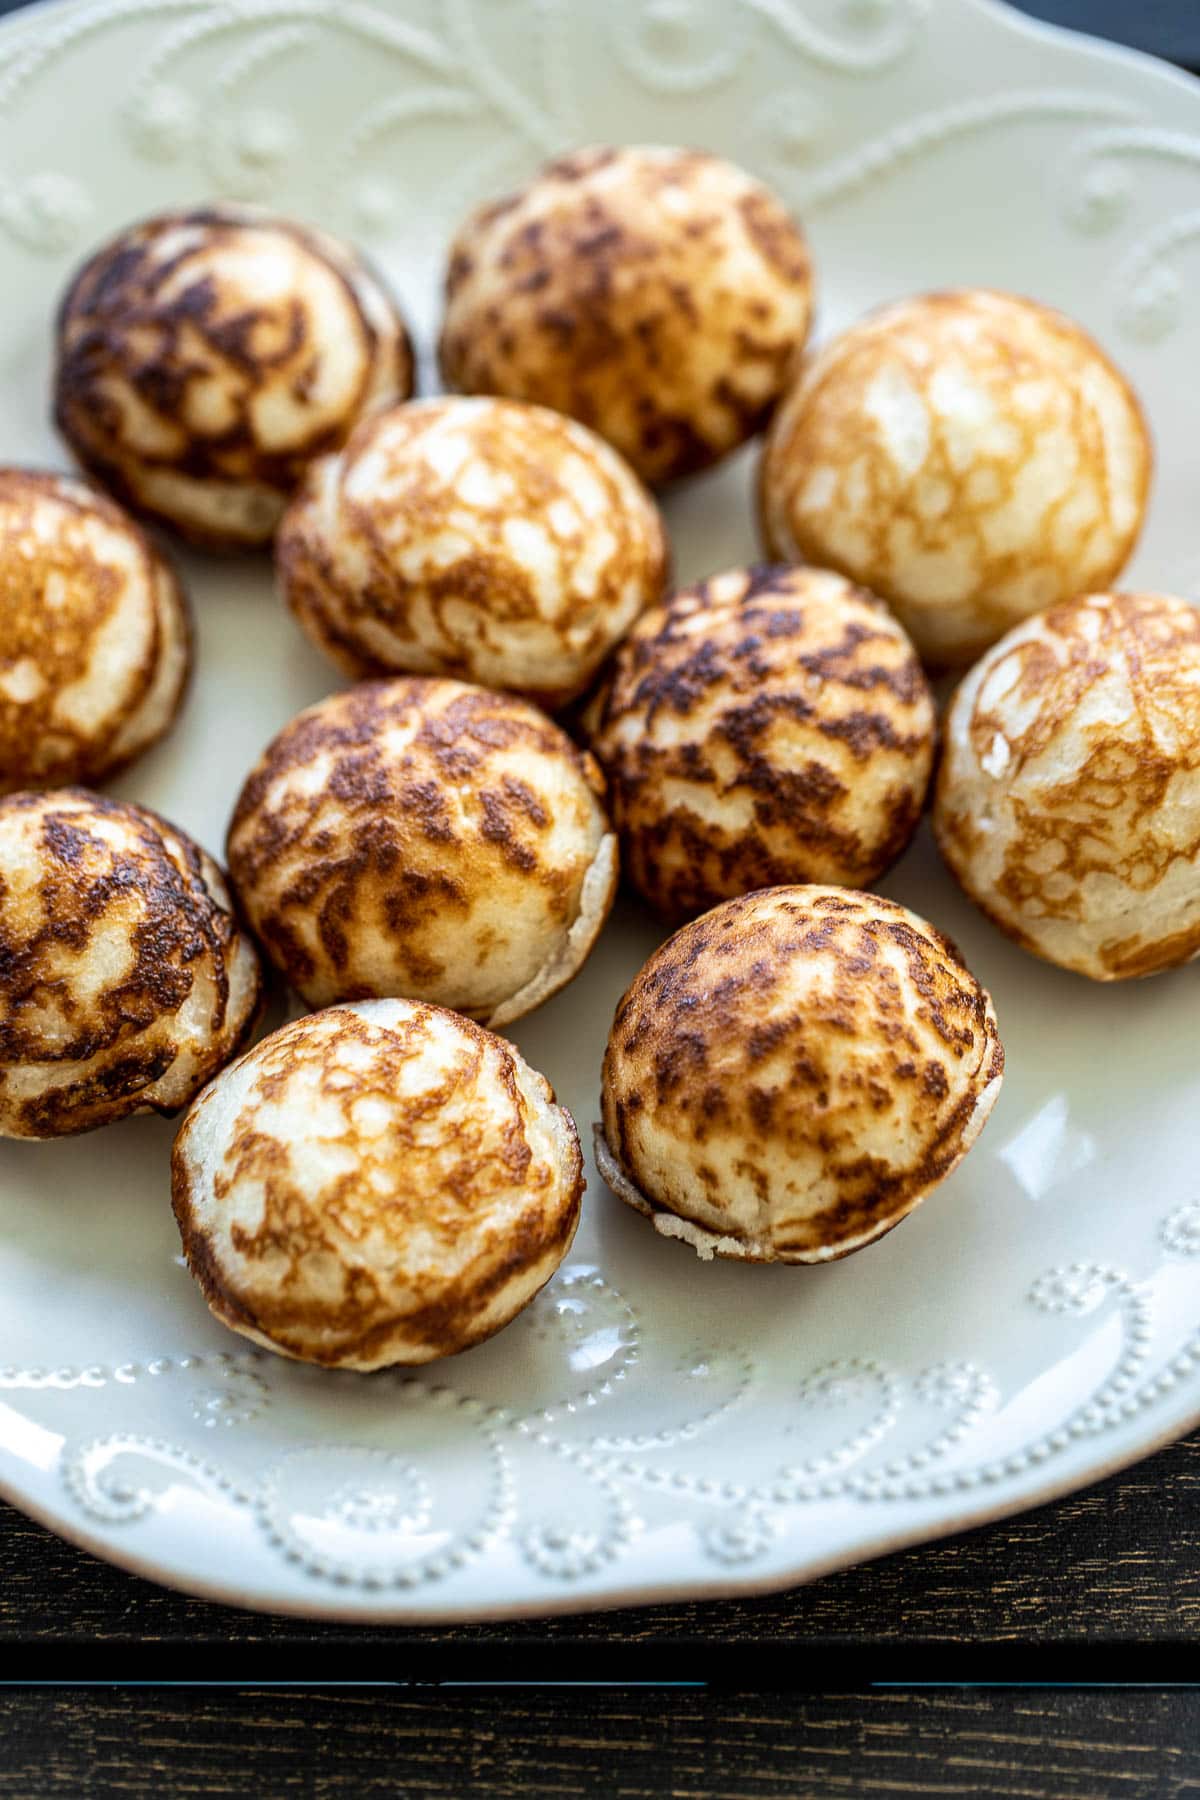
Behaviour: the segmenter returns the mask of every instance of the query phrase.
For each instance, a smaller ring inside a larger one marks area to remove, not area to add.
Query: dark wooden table
[[[440,1630],[360,1629],[242,1613],[175,1595],[97,1561],[0,1504],[0,1637],[10,1678],[41,1679],[56,1665],[68,1688],[12,1688],[0,1698],[0,1796],[304,1795],[314,1800],[378,1795],[673,1796],[712,1800],[866,1794],[1171,1798],[1200,1793],[1200,1694],[1177,1689],[865,1688],[867,1682],[947,1681],[1200,1681],[1200,1435],[1066,1500],[1011,1520],[769,1597]],[[1024,0],[1028,9],[1200,66],[1199,0]],[[762,1690],[756,1697],[662,1688],[342,1689],[330,1682],[445,1679],[469,1656],[473,1678],[669,1682],[705,1673]],[[231,1681],[234,1689],[130,1688],[128,1679]],[[286,1679],[304,1686],[284,1692],[262,1685]],[[82,1690],[82,1678],[124,1685]]]
[[[688,1692],[672,1697],[588,1692],[571,1698],[527,1690],[442,1697],[439,1706],[409,1695],[239,1693],[59,1695],[37,1696],[36,1706],[9,1709],[0,1754],[0,1795],[25,1800],[163,1800],[176,1796],[244,1796],[251,1800],[465,1800],[478,1794],[509,1800],[574,1800],[575,1795],[630,1800],[959,1800],[1186,1800],[1200,1788],[1200,1761],[1191,1695],[1177,1693],[992,1693],[964,1690],[913,1695],[836,1693],[815,1698],[768,1694],[738,1700]]]
[[[202,1674],[236,1683],[234,1691],[36,1689],[0,1695],[0,1797],[213,1795],[402,1796],[679,1796],[681,1800],[791,1800],[865,1794],[1153,1799],[1200,1793],[1200,1696],[1194,1692],[952,1688],[862,1691],[866,1681],[1007,1679],[1181,1681],[1200,1679],[1200,1436],[1051,1507],[770,1597],[441,1630],[362,1629],[253,1615],[179,1597],[91,1559],[9,1510],[0,1542],[0,1643],[11,1646],[10,1671],[111,1679],[128,1670],[159,1680]],[[477,1679],[676,1680],[705,1672],[750,1690],[736,1695],[662,1689],[321,1689],[342,1680],[427,1680],[467,1670]],[[304,1692],[255,1691],[279,1678],[304,1683]]]

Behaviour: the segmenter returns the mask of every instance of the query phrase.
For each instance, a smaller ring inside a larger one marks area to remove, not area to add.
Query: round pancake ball
[[[101,782],[136,759],[167,732],[179,710],[191,664],[191,622],[182,588],[170,566],[125,513],[82,483],[56,474],[0,467],[0,790]]]
[[[999,1093],[1004,1059],[990,999],[940,932],[898,904],[873,894],[817,885],[763,890],[725,903],[676,932],[646,963],[618,1005],[602,1070],[603,1127],[597,1127],[597,1167],[617,1195],[651,1218],[660,1234],[689,1242],[704,1260],[716,1255],[759,1262],[823,1263],[858,1250],[894,1227],[958,1164],[977,1137]]]
[[[0,1136],[44,1139],[87,1131],[137,1112],[173,1113],[188,1104],[206,1081],[246,1044],[261,1011],[262,985],[258,955],[236,919],[220,867],[190,837],[149,810],[74,788],[46,794],[24,792],[0,799]]]
[[[671,147],[585,148],[551,163],[522,191],[481,209],[459,231],[450,252],[439,360],[448,387],[540,402],[587,424],[617,448],[645,481],[657,484],[710,466],[759,431],[786,383],[808,332],[812,303],[811,269],[804,236],[779,199],[745,172],[711,155]]]
[[[439,399],[393,408],[361,423],[342,452],[317,463],[283,521],[276,546],[283,595],[314,642],[351,678],[394,672],[448,674],[525,694],[554,709],[577,696],[640,611],[660,597],[667,577],[667,540],[655,503],[622,459],[594,433],[547,409],[488,397]]]
[[[267,954],[310,1005],[397,995],[444,1004],[496,1028],[520,1017],[562,987],[584,963],[611,905],[617,874],[616,844],[601,803],[603,784],[595,764],[545,715],[523,700],[448,680],[401,678],[361,685],[301,712],[270,744],[242,788],[229,831],[228,858],[233,886]]]
[[[1028,951],[1100,982],[1147,975],[1185,963],[1200,953],[1200,614],[1184,600],[1154,592],[1083,595],[1016,626],[969,672],[954,696],[945,720],[945,749],[936,789],[933,828],[944,858],[966,892],[996,924]]]
[[[905,632],[879,600],[834,573],[778,566],[736,570],[712,577],[646,614],[620,648],[606,686],[588,715],[592,747],[606,775],[626,876],[662,917],[679,921],[755,888],[810,881],[867,887],[902,853],[919,820],[934,760],[935,714],[928,684]]]
[[[247,207],[223,205],[163,214],[128,228],[96,252],[72,280],[58,312],[54,401],[57,426],[81,462],[122,501],[208,549],[233,550],[267,544],[309,461],[339,446],[364,412],[412,393],[413,364],[406,328],[378,279],[354,250],[325,234]]]
[[[508,1324],[550,1278],[569,1249],[578,1223],[584,1179],[577,1129],[544,1077],[528,1066],[513,1045],[453,1012],[418,1001],[387,999],[329,1008],[287,1024],[222,1073],[193,1105],[177,1137],[172,1158],[172,1197],[187,1262],[216,1318],[273,1352],[331,1367],[368,1371],[391,1365],[422,1363],[466,1349]]]
[[[759,472],[763,539],[772,555],[838,569],[889,601],[929,666],[944,668],[966,666],[1018,620],[1063,598],[1110,583],[1128,559],[1143,522],[1152,465],[1151,441],[1135,393],[1093,340],[1070,319],[1032,301],[986,290],[960,290],[912,298],[872,314],[813,355],[772,420]]]

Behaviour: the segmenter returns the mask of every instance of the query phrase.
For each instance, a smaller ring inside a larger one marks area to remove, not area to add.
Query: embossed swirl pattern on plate
[[[153,14],[160,21],[150,48],[135,61],[117,108],[131,157],[201,169],[221,193],[265,203],[277,197],[308,142],[304,121],[258,91],[301,62],[321,64],[349,43],[369,52],[387,79],[377,97],[360,96],[329,159],[328,195],[349,228],[370,239],[394,229],[407,204],[392,171],[393,152],[437,121],[488,119],[492,131],[482,151],[457,158],[432,211],[450,218],[531,163],[578,141],[581,115],[567,0],[529,0],[509,7],[507,41],[531,46],[514,70],[481,27],[480,0],[445,0],[428,28],[366,3],[335,10],[309,0],[98,0],[7,47],[0,65],[0,110],[19,104],[55,64],[94,36]],[[868,80],[905,63],[919,45],[929,17],[929,0],[844,0],[833,27],[801,0],[636,0],[608,9],[607,30],[622,71],[650,94],[701,100],[715,89],[744,85],[759,167],[805,214],[839,204],[919,159],[951,154],[961,140],[1021,124],[1050,123],[1073,134],[1055,153],[1065,172],[1062,207],[1066,223],[1089,234],[1113,231],[1136,202],[1136,167],[1149,158],[1200,171],[1200,137],[1158,129],[1131,104],[1095,90],[1047,87],[984,93],[908,117],[844,155],[821,154],[830,109],[797,94],[790,77],[820,71]],[[1200,184],[1195,207],[1146,224],[1111,271],[1121,330],[1148,343],[1164,337],[1179,321],[1186,296],[1182,260],[1200,244]],[[0,229],[30,252],[56,257],[86,241],[96,208],[83,169],[42,168],[20,176],[0,173]],[[762,59],[774,69],[764,94]]]
[[[1011,1480],[1153,1405],[1200,1371],[1200,1329],[1153,1367],[1154,1308],[1152,1288],[1100,1263],[1079,1262],[1050,1268],[1031,1285],[1024,1304],[1068,1327],[1111,1315],[1118,1327],[1115,1356],[1103,1378],[1050,1427],[1005,1454],[976,1461],[972,1438],[1009,1400],[994,1377],[969,1359],[941,1360],[912,1373],[866,1357],[837,1359],[796,1376],[792,1405],[805,1444],[825,1443],[801,1461],[783,1460],[761,1480],[725,1479],[687,1466],[686,1450],[697,1438],[714,1439],[745,1408],[757,1374],[753,1356],[735,1343],[667,1357],[645,1342],[631,1302],[590,1263],[568,1266],[509,1334],[526,1338],[513,1353],[544,1357],[548,1405],[523,1413],[440,1380],[396,1372],[356,1380],[387,1387],[394,1447],[350,1442],[288,1446],[267,1468],[157,1437],[124,1432],[66,1442],[61,1478],[78,1511],[105,1527],[135,1525],[179,1483],[251,1510],[273,1551],[323,1581],[367,1589],[414,1588],[450,1576],[507,1539],[537,1574],[562,1585],[618,1560],[648,1523],[686,1520],[699,1551],[719,1564],[746,1566],[770,1551],[795,1509],[832,1500],[869,1505],[963,1493]],[[199,1429],[230,1438],[269,1409],[278,1363],[267,1352],[248,1350],[165,1358],[113,1368],[1,1369],[0,1390],[80,1395],[111,1383],[187,1383],[187,1411]],[[1188,1201],[1159,1219],[1156,1236],[1170,1259],[1200,1259],[1200,1202]],[[604,1410],[630,1381],[648,1390],[638,1418],[658,1417],[658,1427],[629,1437],[604,1420]],[[896,1455],[887,1449],[906,1413],[916,1445]]]

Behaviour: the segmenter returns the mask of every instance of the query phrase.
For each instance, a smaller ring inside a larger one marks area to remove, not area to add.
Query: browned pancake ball
[[[127,229],[95,253],[74,278],[59,309],[54,407],[58,427],[84,466],[126,503],[209,549],[230,550],[266,544],[310,460],[339,446],[364,412],[412,393],[413,364],[406,328],[376,276],[352,248],[315,230],[249,208],[226,204],[157,216]]]
[[[618,1005],[602,1070],[603,1127],[597,1133],[597,1167],[617,1195],[650,1217],[660,1234],[688,1241],[700,1256],[800,1263],[828,1261],[858,1250],[895,1226],[954,1168],[973,1144],[999,1093],[1004,1060],[990,999],[961,961],[953,945],[926,922],[890,900],[833,886],[778,887],[731,900],[681,929],[650,958]]]
[[[137,1112],[171,1113],[186,1105],[219,1068],[245,1045],[261,1008],[261,973],[251,941],[237,923],[221,869],[190,837],[152,812],[74,788],[46,794],[20,793],[0,800],[0,1136],[47,1138],[87,1131]]]
[[[836,575],[815,570],[763,567],[713,576],[644,616],[619,650],[607,685],[588,715],[592,746],[605,772],[626,875],[662,916],[680,920],[751,889],[805,880],[867,887],[897,858],[917,826],[932,768],[936,718],[927,682],[905,633],[880,601]]]
[[[558,413],[513,401],[484,397],[430,400],[390,409],[361,423],[341,453],[317,463],[281,525],[276,556],[284,594],[310,638],[346,673],[355,678],[391,672],[448,674],[525,694],[554,709],[577,696],[637,615],[661,595],[667,576],[667,542],[655,503],[621,458],[602,439]]]
[[[0,467],[0,791],[103,781],[138,757],[169,730],[181,702],[191,663],[191,626],[183,590],[172,569],[127,514],[80,482],[51,473]]]
[[[522,191],[483,208],[465,223],[451,247],[439,357],[450,387],[535,401],[571,415],[607,438],[651,485],[705,468],[757,433],[783,389],[809,329],[813,288],[805,238],[782,204],[767,188],[730,163],[700,152],[658,147],[586,148],[551,163]]]
[[[1092,594],[1067,601],[1014,628],[969,671],[949,706],[934,814],[935,834],[946,861],[972,899],[1024,949],[1100,982],[1143,976],[1183,964],[1200,954],[1200,612],[1182,599],[1154,593]]]
[[[243,786],[228,834],[228,859],[234,888],[266,952],[310,1005],[396,994],[446,1005],[495,1027],[522,1016],[564,985],[584,962],[610,908],[617,875],[616,844],[601,803],[603,785],[597,768],[545,714],[523,700],[448,680],[400,679],[363,684],[302,712],[273,740]]]
[[[422,1363],[463,1350],[506,1325],[550,1278],[569,1249],[579,1218],[584,1170],[575,1125],[546,1082],[509,1043],[445,1008],[393,998],[330,1008],[286,1025],[221,1074],[194,1105],[175,1140],[171,1193],[188,1263],[217,1319],[269,1350],[329,1367],[360,1370]]]
[[[935,667],[965,667],[1018,620],[1060,599],[1109,584],[1128,558],[1143,523],[1152,463],[1150,439],[1135,393],[1093,340],[1073,320],[1029,300],[986,290],[960,290],[913,298],[874,312],[813,355],[772,420],[759,473],[763,538],[771,555],[837,569],[883,596],[894,608],[925,661]]]

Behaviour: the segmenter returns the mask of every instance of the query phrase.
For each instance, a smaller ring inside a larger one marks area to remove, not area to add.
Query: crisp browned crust
[[[960,685],[947,715],[945,754],[937,782],[933,826],[943,857],[965,890],[998,926],[1030,952],[1097,980],[1120,980],[1174,967],[1200,954],[1200,613],[1183,599],[1150,593],[1090,595],[1060,604],[1007,634]]]
[[[430,1000],[482,1019],[517,1017],[509,1002],[523,993],[525,1011],[567,981],[588,953],[611,903],[616,871],[599,770],[549,718],[525,701],[448,680],[399,679],[363,684],[305,711],[274,739],[245,783],[231,822],[227,846],[231,877],[250,922],[276,966],[312,1005],[392,993]]]
[[[622,1196],[649,1214],[663,1234],[688,1238],[699,1251],[759,1261],[816,1262],[846,1255],[888,1232],[956,1166],[980,1131],[999,1090],[1004,1060],[991,1003],[948,940],[916,916],[883,897],[829,887],[774,888],[729,901],[680,930],[650,958],[617,1007],[601,1078],[605,1146],[632,1190]]]
[[[93,255],[74,278],[59,308],[56,339],[55,416],[59,429],[85,467],[131,508],[164,521],[205,548],[224,550],[266,543],[310,460],[339,446],[364,410],[412,393],[413,358],[405,326],[372,271],[351,248],[318,232],[249,208],[226,205],[163,214],[127,229]]]
[[[578,1223],[585,1176],[573,1119],[512,1045],[448,1010],[403,1000],[324,1010],[283,1027],[217,1079],[193,1107],[177,1136],[172,1157],[172,1201],[189,1267],[214,1314],[233,1329],[283,1354],[332,1367],[368,1369],[456,1354],[496,1332],[531,1300],[566,1255]]]
[[[192,839],[150,811],[74,788],[49,794],[19,793],[0,801],[0,1135],[45,1138],[89,1130],[137,1111],[176,1112],[246,1042],[261,1009],[262,985],[257,957],[235,917],[220,869]]]
[[[1135,392],[1093,339],[1062,313],[1017,296],[980,289],[932,293],[879,309],[810,356],[772,420],[759,470],[758,494],[763,540],[770,554],[839,570],[887,599],[930,667],[965,667],[1021,617],[1082,591],[1107,587],[1125,564],[1143,523],[1152,466],[1150,435]]]
[[[655,484],[708,466],[760,429],[787,380],[810,325],[812,277],[802,231],[773,193],[731,165],[702,152],[632,146],[582,149],[552,163],[522,192],[483,208],[465,223],[451,246],[439,359],[447,384],[463,391],[497,393],[542,403],[581,420],[615,445],[644,479]]]
[[[656,505],[632,472],[606,443],[560,413],[501,399],[448,398],[396,407],[362,421],[338,456],[317,464],[283,520],[275,552],[284,596],[311,638],[352,679],[392,672],[447,674],[518,692],[555,709],[577,696],[637,615],[662,595],[668,572],[668,543]]]
[[[169,730],[181,704],[191,667],[192,638],[189,608],[179,578],[141,530],[115,504],[78,481],[47,472],[0,467],[0,791],[105,781],[134,760]]]
[[[875,597],[824,571],[765,566],[711,577],[643,616],[620,648],[601,696],[588,716],[592,746],[604,770],[626,875],[661,915],[677,921],[756,888],[809,880],[867,887],[903,852],[919,819],[932,768],[935,728],[933,700],[915,653],[899,625]]]

